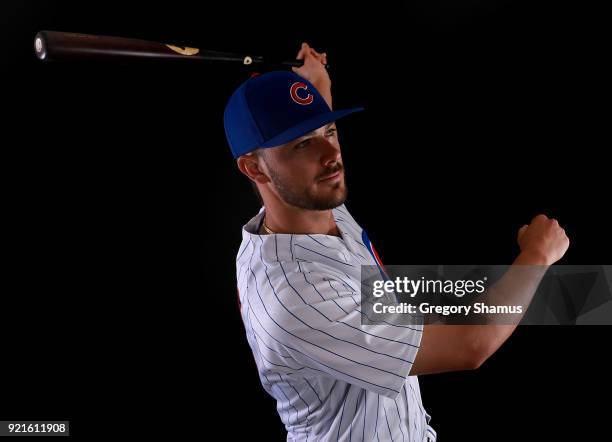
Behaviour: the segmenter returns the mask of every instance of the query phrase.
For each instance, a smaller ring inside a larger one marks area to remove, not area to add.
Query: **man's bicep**
[[[480,365],[480,349],[482,345],[478,342],[479,336],[485,335],[477,332],[476,327],[484,327],[482,326],[460,325],[424,325],[423,332],[419,350],[410,371],[410,375],[420,375],[474,369]]]

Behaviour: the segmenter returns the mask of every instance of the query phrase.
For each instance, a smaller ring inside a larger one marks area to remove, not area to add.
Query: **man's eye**
[[[310,140],[308,139],[301,142],[296,145],[295,146],[296,149],[300,149],[306,147]]]
[[[332,128],[328,130],[327,133],[328,136],[332,136],[335,135],[336,131],[336,129],[334,128]]]

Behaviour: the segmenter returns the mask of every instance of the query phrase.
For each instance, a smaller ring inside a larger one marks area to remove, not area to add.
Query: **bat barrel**
[[[41,31],[36,34],[34,41],[35,54],[41,60],[46,61],[66,59],[191,59],[205,59],[197,48],[181,47],[143,40],[126,38],[50,31]],[[213,59],[219,59],[223,56],[213,55]]]
[[[35,37],[34,42],[34,47],[36,56],[41,60],[47,59],[48,52],[47,51],[47,44],[44,32],[38,32]]]

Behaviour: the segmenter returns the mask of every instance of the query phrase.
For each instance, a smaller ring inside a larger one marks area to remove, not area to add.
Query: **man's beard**
[[[273,169],[268,167],[270,178],[275,186],[280,197],[287,204],[303,209],[321,211],[336,208],[345,202],[348,192],[345,182],[345,177],[333,185],[334,189],[338,188],[344,184],[344,190],[339,193],[333,193],[332,197],[325,195],[316,195],[312,193],[310,187],[303,189],[297,189],[289,182],[276,173]],[[345,169],[340,164],[339,166],[326,172],[324,175],[329,175]]]

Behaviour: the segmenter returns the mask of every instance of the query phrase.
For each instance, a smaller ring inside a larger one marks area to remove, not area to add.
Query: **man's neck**
[[[333,215],[332,210],[318,211],[302,209],[287,206],[281,207],[270,207],[266,206],[264,222],[261,226],[264,231],[263,224],[270,230],[275,233],[312,234],[322,234],[327,235],[340,236],[340,233],[335,222]]]

